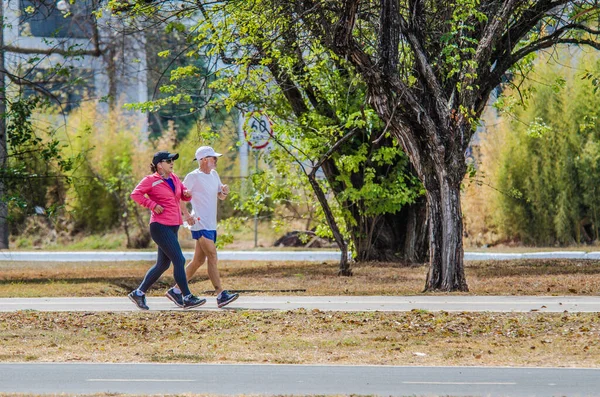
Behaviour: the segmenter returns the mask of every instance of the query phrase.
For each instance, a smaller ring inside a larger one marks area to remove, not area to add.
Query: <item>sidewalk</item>
[[[70,252],[46,251],[20,251],[0,250],[0,261],[55,262],[92,262],[97,261],[101,262],[130,261],[153,261],[156,257],[156,251],[92,251]],[[251,261],[255,260],[270,261],[310,261],[314,262],[331,261],[339,261],[341,253],[337,251],[219,251],[219,259],[229,261]],[[600,252],[570,251],[557,251],[553,252],[504,253],[482,252],[465,252],[464,258],[466,261],[483,260],[545,259],[579,259],[600,260]],[[187,261],[193,257],[193,251],[188,251],[183,253]]]
[[[551,312],[555,313],[570,312],[600,312],[600,296],[428,296],[302,296],[298,295],[280,296],[255,296],[244,295],[224,309],[218,309],[214,297],[209,297],[207,304],[193,310],[200,311],[243,310],[282,311],[303,309],[307,310],[357,312],[371,312],[375,311],[402,312],[417,310],[456,312]],[[127,297],[88,297],[66,298],[0,298],[0,312],[12,312],[22,310],[85,312],[126,312],[139,311]],[[150,295],[147,302],[152,311],[184,311],[164,297]]]

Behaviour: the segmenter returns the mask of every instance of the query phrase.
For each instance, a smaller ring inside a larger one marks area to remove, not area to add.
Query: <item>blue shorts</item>
[[[192,229],[191,234],[192,232],[192,238],[196,240],[198,240],[202,237],[204,237],[216,243],[217,234],[216,230],[205,230],[193,231]]]

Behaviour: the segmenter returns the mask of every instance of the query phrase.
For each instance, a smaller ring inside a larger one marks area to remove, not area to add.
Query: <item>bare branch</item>
[[[353,30],[355,26],[358,7],[360,0],[346,0],[344,3],[344,9],[341,15],[341,19],[337,22],[334,34],[334,45],[341,48],[350,48],[355,44],[352,36]]]
[[[348,132],[333,145],[319,160],[313,167],[311,171],[310,176],[314,176],[323,163],[328,160],[330,156],[338,150],[341,145],[347,141],[353,136],[355,135],[358,130],[355,128]]]
[[[400,20],[399,5],[397,0],[382,0],[381,4],[379,42],[379,61],[382,66],[383,73],[389,76],[398,73],[398,55],[400,32]]]
[[[505,27],[514,10],[519,3],[517,0],[506,0],[500,9],[500,13],[491,17],[491,21],[486,26],[477,47],[474,60],[478,65],[485,64],[489,61],[489,57],[497,41],[501,38],[500,33]]]
[[[62,49],[55,47],[43,49],[31,49],[19,47],[9,45],[5,45],[0,48],[0,51],[8,52],[12,53],[29,54],[41,54],[48,55],[57,54],[65,56],[79,56],[83,55],[98,56],[102,55],[97,45],[93,50],[77,49]]]
[[[600,35],[600,31],[592,29],[583,25],[577,24],[568,24],[556,30],[551,34],[531,43],[515,52],[512,56],[513,61],[516,62],[529,54],[560,43],[577,44],[587,45],[600,50],[600,42],[595,41],[587,38],[566,38],[560,37],[575,30],[580,30],[595,35]]]

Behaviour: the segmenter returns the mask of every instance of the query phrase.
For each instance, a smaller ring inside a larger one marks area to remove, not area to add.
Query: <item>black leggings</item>
[[[158,252],[156,264],[148,270],[144,279],[140,285],[139,290],[146,292],[160,277],[169,267],[171,262],[173,263],[173,274],[176,282],[185,297],[190,294],[185,271],[185,259],[178,241],[178,233],[179,226],[167,226],[155,222],[150,224],[150,233],[152,238],[158,246]]]

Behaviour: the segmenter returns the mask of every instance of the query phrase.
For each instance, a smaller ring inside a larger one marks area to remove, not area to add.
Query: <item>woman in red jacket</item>
[[[158,244],[157,260],[154,266],[148,270],[144,279],[138,288],[127,295],[140,309],[145,310],[149,309],[146,303],[145,293],[173,263],[173,272],[175,280],[183,293],[175,295],[167,293],[167,297],[180,307],[186,309],[196,307],[205,303],[206,299],[200,299],[190,293],[185,272],[185,259],[178,241],[177,233],[182,221],[180,206],[180,200],[190,201],[191,195],[179,179],[173,172],[174,161],[180,156],[176,153],[170,153],[166,151],[159,151],[154,155],[151,166],[152,174],[143,178],[131,194],[131,198],[139,204],[151,210],[150,227],[151,238]]]

